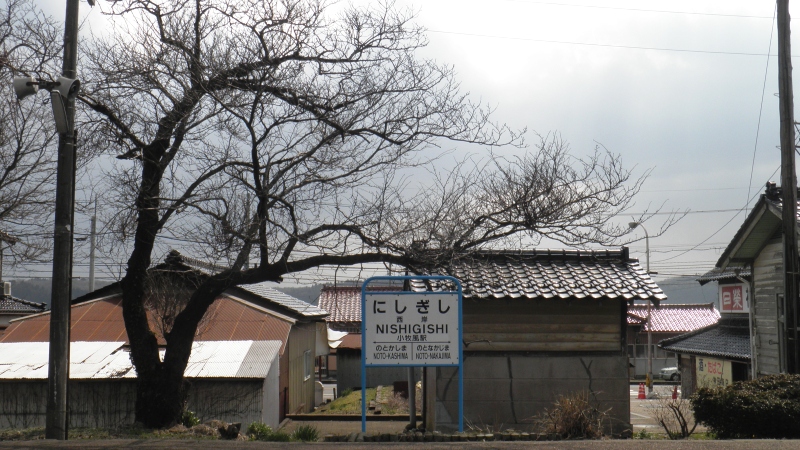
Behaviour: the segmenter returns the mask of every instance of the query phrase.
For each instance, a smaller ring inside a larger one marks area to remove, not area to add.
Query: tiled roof
[[[726,318],[720,320],[717,324],[689,333],[663,340],[659,343],[659,347],[671,352],[692,354],[704,356],[751,360],[751,354],[748,322],[749,318]]]
[[[361,318],[361,295],[362,287],[358,285],[345,286],[337,285],[332,286],[326,285],[321,290],[318,306],[331,314],[325,320],[329,322],[333,322],[345,325],[360,326]],[[368,286],[368,291],[377,290],[400,290],[400,288],[387,286],[374,287]]]
[[[270,301],[290,310],[306,318],[321,318],[329,314],[323,309],[279,291],[272,287],[277,285],[271,282],[263,282],[261,283],[239,285],[238,288],[245,290],[266,300]]]
[[[195,341],[214,341],[265,340],[286,342],[291,326],[290,322],[253,308],[242,302],[225,297],[220,297],[210,306],[199,326]],[[87,341],[94,342],[128,342],[122,315],[121,297],[115,297],[75,304],[71,308],[71,342]],[[0,338],[0,342],[47,342],[49,338],[50,317],[48,313],[28,318],[18,319],[12,322]],[[159,322],[152,312],[148,316],[151,328],[156,334],[161,345],[165,342],[160,332]]]
[[[730,280],[732,281],[736,280],[738,281],[740,277],[745,279],[749,279],[751,275],[751,270],[748,266],[740,267],[729,266],[724,270],[716,267],[696,279],[702,286],[709,282],[714,281]]]
[[[601,299],[620,298],[630,301],[641,299],[659,301],[668,298],[639,264],[638,260],[629,258],[627,247],[620,250],[588,251],[564,250],[498,251],[479,252],[470,257],[453,262],[446,267],[441,267],[430,270],[430,274],[453,276],[461,281],[465,298],[483,298],[572,299],[588,298]],[[426,289],[424,282],[416,280],[411,283],[414,290],[421,291]],[[442,287],[442,283],[433,282],[432,287],[437,290]]]
[[[713,303],[703,304],[668,304],[662,303],[657,307],[651,307],[651,332],[689,332],[715,324],[720,318],[720,313],[715,307]],[[647,304],[642,304],[628,305],[628,325],[643,325],[642,331],[649,331],[646,323],[647,313]]]
[[[44,303],[33,302],[10,296],[2,296],[0,299],[0,313],[27,314],[34,314],[42,312],[47,309],[47,305]]]

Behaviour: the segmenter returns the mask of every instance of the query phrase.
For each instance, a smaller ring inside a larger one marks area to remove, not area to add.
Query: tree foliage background
[[[0,239],[1,253],[7,262],[18,263],[46,258],[50,245],[46,236],[52,232],[52,219],[57,139],[49,107],[43,107],[38,101],[18,102],[12,88],[12,78],[18,76],[48,77],[59,64],[58,56],[61,48],[58,23],[37,10],[31,2],[24,0],[8,0],[0,11],[0,85],[3,86],[0,97]]]

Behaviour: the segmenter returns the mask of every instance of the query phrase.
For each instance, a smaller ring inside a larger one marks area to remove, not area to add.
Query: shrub
[[[248,427],[247,432],[250,440],[281,442],[289,442],[291,437],[286,432],[279,430],[274,432],[271,427],[265,424],[258,422],[253,422]]]
[[[665,431],[669,439],[683,439],[687,438],[693,433],[696,428],[697,424],[691,413],[692,408],[690,402],[685,399],[673,399],[669,397],[661,397],[653,407],[652,416],[656,422],[660,424]]]
[[[536,421],[545,433],[557,435],[564,439],[586,438],[591,439],[603,437],[602,424],[607,415],[607,411],[601,411],[591,400],[591,394],[587,391],[579,391],[559,396],[553,408],[546,410],[537,417]]]
[[[797,425],[800,421],[800,375],[791,375],[784,374],[764,377],[759,379],[735,383],[724,388],[700,388],[691,399],[696,421],[705,425],[720,438],[800,438],[800,429]]]
[[[270,436],[273,434],[273,430],[267,425],[263,423],[257,422],[253,422],[248,426],[247,433],[250,437],[251,440],[268,441]]]
[[[289,434],[281,430],[280,430],[273,432],[269,438],[268,441],[279,442],[288,442],[292,439],[291,438]]]
[[[199,418],[193,412],[188,410],[184,410],[181,416],[181,423],[184,427],[189,428],[199,424],[200,422]]]
[[[314,427],[310,425],[301,425],[293,432],[292,437],[293,439],[305,442],[315,442],[319,440],[319,431]]]

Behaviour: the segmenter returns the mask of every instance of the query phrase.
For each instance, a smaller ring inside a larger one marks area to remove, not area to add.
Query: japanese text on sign
[[[365,298],[364,316],[365,320],[365,359],[367,365],[455,365],[459,363],[458,339],[459,335],[458,295],[445,293],[396,294],[368,294]]]
[[[721,312],[749,312],[749,308],[747,304],[747,292],[744,284],[736,284],[732,285],[724,285],[720,286],[720,296]]]

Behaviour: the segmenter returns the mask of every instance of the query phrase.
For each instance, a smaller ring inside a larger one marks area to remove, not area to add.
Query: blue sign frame
[[[368,278],[362,285],[361,302],[361,337],[362,341],[361,362],[361,380],[362,432],[366,433],[366,413],[367,409],[366,400],[366,316],[365,312],[367,288],[370,283],[376,281],[436,280],[453,282],[458,290],[454,291],[441,291],[436,293],[451,294],[457,294],[458,314],[458,364],[439,364],[435,365],[415,364],[401,366],[395,365],[370,364],[370,367],[458,367],[458,431],[463,433],[463,362],[463,295],[461,283],[458,279],[450,276],[377,276]],[[370,294],[406,295],[417,295],[429,293],[430,291],[421,292],[403,291],[370,291]],[[409,386],[409,393],[411,396],[411,386]]]

